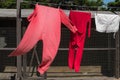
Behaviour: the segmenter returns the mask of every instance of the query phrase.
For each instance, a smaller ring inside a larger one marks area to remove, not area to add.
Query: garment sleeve
[[[75,25],[73,25],[71,21],[68,17],[63,11],[63,10],[60,9],[60,12],[61,22],[67,27],[74,33],[78,30],[77,29]]]
[[[91,33],[91,14],[89,15],[89,19],[88,30],[88,37],[90,37]]]
[[[29,22],[33,20],[31,19],[34,19],[37,13],[36,11],[36,7],[31,14],[27,17],[27,19]],[[36,5],[35,8],[37,5],[36,3]]]
[[[35,27],[39,26],[39,23],[35,17],[35,10],[28,18],[28,19],[30,22],[21,40],[19,44],[15,50],[11,52],[8,56],[10,57],[11,56],[16,56],[25,54],[31,50],[37,43],[39,40],[38,38],[37,40],[37,35],[35,34],[38,34],[34,32],[37,32],[34,26],[37,26]]]

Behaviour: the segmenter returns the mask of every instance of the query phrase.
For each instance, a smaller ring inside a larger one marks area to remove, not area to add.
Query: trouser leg
[[[74,65],[75,53],[75,49],[73,45],[72,46],[72,42],[70,42],[69,47],[68,60],[68,65],[70,69],[74,69]]]
[[[80,46],[76,49],[75,61],[74,63],[75,71],[75,72],[79,72],[82,59],[83,52],[85,39],[85,35],[84,34],[80,36],[79,36],[78,40],[79,39],[78,45]]]
[[[59,45],[60,40],[58,36],[59,36],[59,35],[56,37],[55,38],[53,34],[52,36],[47,35],[45,37],[44,35],[43,42],[43,48],[42,59],[41,63],[38,67],[38,71],[41,75],[44,74],[45,70],[46,72],[47,70],[50,66],[54,59],[57,53]],[[57,37],[58,37],[58,38],[57,39]]]

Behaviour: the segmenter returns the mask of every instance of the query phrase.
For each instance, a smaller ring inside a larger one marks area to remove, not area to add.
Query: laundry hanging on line
[[[74,69],[76,71],[74,72],[79,72],[82,59],[82,57],[84,46],[85,41],[86,37],[87,30],[88,32],[88,37],[90,37],[91,29],[91,13],[86,12],[74,11],[76,10],[71,10],[70,13],[69,17],[70,19],[76,27],[78,30],[76,33],[71,33],[70,38],[69,48],[68,59],[68,65],[70,69]]]
[[[70,19],[68,17],[64,12],[62,9],[50,7],[45,6],[36,4],[33,12],[28,18],[29,22],[30,22],[26,31],[20,43],[17,47],[9,56],[16,56],[25,54],[29,51],[36,45],[39,40],[42,40],[43,42],[43,50],[42,61],[40,65],[38,67],[38,71],[40,74],[44,74],[50,66],[53,61],[55,57],[56,56],[60,41],[61,25],[61,21],[66,26],[73,32],[70,34],[76,34],[71,37],[72,42],[71,40],[69,47],[69,58],[68,63],[70,68],[75,70],[77,72],[79,71],[80,65],[82,58],[83,51],[85,40],[84,42],[86,35],[87,25],[89,22],[88,33],[89,37],[90,35],[91,15],[90,13],[80,12],[71,11],[70,14]],[[76,44],[78,48],[77,49],[76,55],[72,54],[75,52],[73,52],[75,48],[70,46],[76,46]],[[71,18],[72,16],[71,14],[75,14],[74,16],[78,16],[74,18]],[[73,56],[76,56],[76,59],[74,58],[73,57]],[[71,58],[70,56],[72,55],[73,55]],[[77,15],[76,14],[77,12]]]
[[[96,12],[95,17],[96,31],[106,33],[113,33],[111,32],[115,33],[119,30],[120,16],[115,14],[103,14],[97,13]]]
[[[78,30],[77,29],[72,23],[63,11],[62,9],[49,7],[41,5],[36,4],[33,13],[29,16],[28,17],[29,22],[30,22],[21,41],[20,40],[20,44],[17,47],[9,56],[16,56],[25,54],[29,51],[36,45],[38,41],[42,40],[43,42],[43,48],[42,59],[41,63],[38,67],[38,71],[40,74],[44,74],[50,66],[53,61],[55,57],[56,56],[60,41],[61,27],[61,22],[70,30],[74,33]]]

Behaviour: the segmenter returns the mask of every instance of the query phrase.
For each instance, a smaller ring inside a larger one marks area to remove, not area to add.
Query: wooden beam
[[[0,9],[0,18],[5,18],[3,17],[11,18],[12,16],[12,18],[16,17],[16,11],[15,13],[16,9]],[[25,18],[32,13],[33,9],[22,9],[21,12],[21,17],[24,18]],[[94,14],[97,13],[110,14],[115,14],[110,11],[81,11],[84,12],[90,12],[92,14],[92,18],[94,18]],[[67,14],[65,15],[69,15],[69,11],[71,10],[65,10],[63,11]],[[120,15],[120,12],[115,12],[119,15]],[[77,10],[80,11],[82,10]]]

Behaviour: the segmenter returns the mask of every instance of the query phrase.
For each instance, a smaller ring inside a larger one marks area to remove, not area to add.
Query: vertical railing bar
[[[116,34],[116,49],[115,62],[115,76],[118,80],[119,76],[119,70],[120,72],[119,67],[120,69],[119,62],[119,57],[120,59],[119,54],[119,47],[120,49],[119,44],[119,30]]]
[[[34,50],[36,49],[33,49],[32,55],[29,66],[28,73],[29,75],[32,65],[35,54]]]
[[[20,4],[21,0],[17,0],[16,10],[17,8],[16,12],[17,11],[16,17],[17,15],[16,20],[16,31],[17,45],[18,45],[21,39],[21,13]],[[22,67],[21,56],[17,56],[17,78],[16,76],[17,79],[15,80],[20,80],[22,77]]]
[[[23,56],[23,77],[26,77],[27,75],[26,71],[27,69],[27,58],[26,54],[24,55]]]
[[[27,55],[25,53],[23,56],[23,77],[25,78],[27,75]],[[22,35],[24,35],[26,28],[25,26],[22,26]]]
[[[108,50],[107,56],[108,60],[108,64],[107,62],[108,65],[107,66],[109,73],[111,70],[111,50]],[[108,36],[108,48],[111,48],[111,37],[109,33]]]

